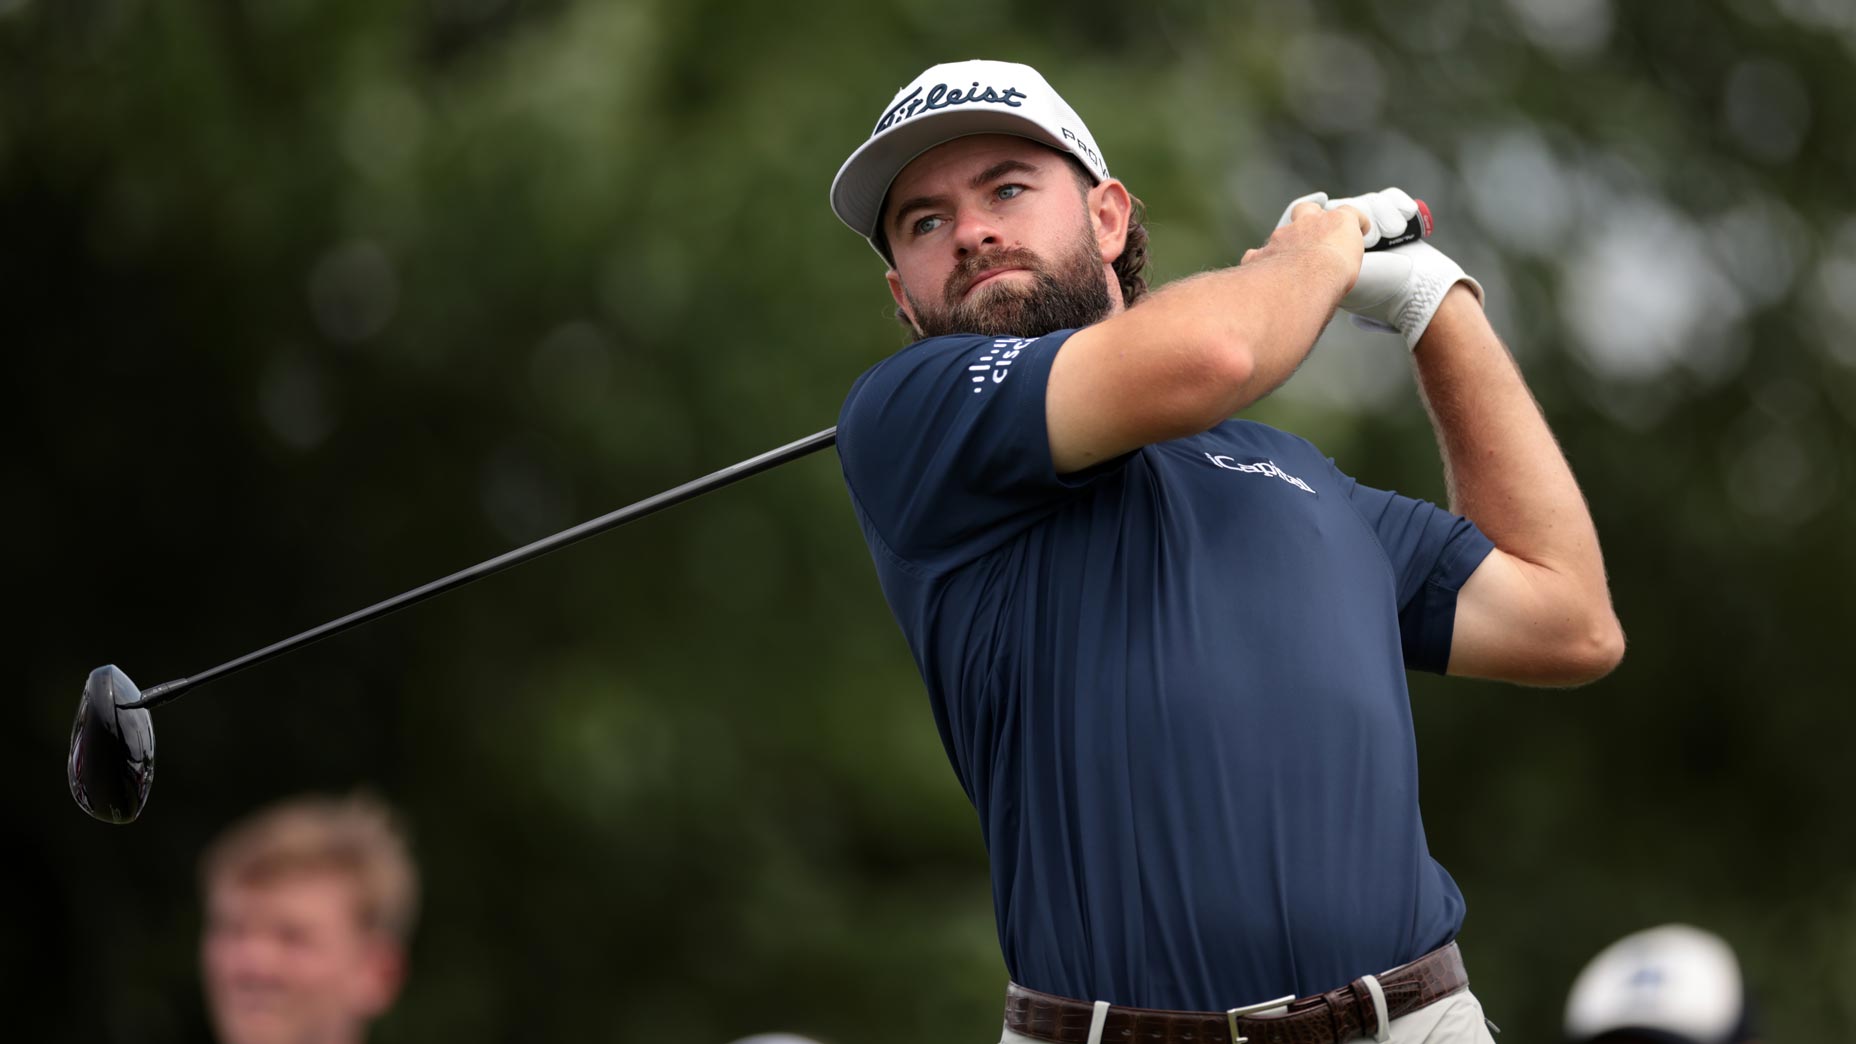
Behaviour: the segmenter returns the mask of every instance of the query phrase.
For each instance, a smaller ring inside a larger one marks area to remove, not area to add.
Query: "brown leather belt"
[[[1232,1044],[1236,1040],[1257,1044],[1337,1044],[1375,1035],[1379,1028],[1376,1008],[1368,985],[1363,978],[1323,994],[1287,1001],[1287,1012],[1270,1016],[1109,1007],[1100,1040],[1105,1044]],[[1389,1019],[1397,1019],[1468,987],[1468,978],[1455,942],[1375,977],[1383,991]],[[1087,1044],[1094,1014],[1093,1003],[1045,994],[1011,983],[1006,991],[1005,1026],[1015,1033],[1055,1044]]]

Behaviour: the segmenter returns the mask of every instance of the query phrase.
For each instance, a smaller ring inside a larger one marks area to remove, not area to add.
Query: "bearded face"
[[[938,299],[925,301],[905,292],[921,338],[952,334],[972,334],[1034,338],[1058,330],[1086,327],[1110,315],[1112,306],[1093,229],[1085,222],[1065,247],[1048,259],[1025,247],[1004,248],[972,254],[960,260],[948,275]],[[1000,269],[1021,269],[1025,275],[997,275]]]

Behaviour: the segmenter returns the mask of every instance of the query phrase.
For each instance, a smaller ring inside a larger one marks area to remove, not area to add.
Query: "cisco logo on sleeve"
[[[1013,361],[1037,339],[1002,337],[993,340],[987,350],[972,364],[966,367],[974,394],[979,394],[989,386],[1003,382]]]

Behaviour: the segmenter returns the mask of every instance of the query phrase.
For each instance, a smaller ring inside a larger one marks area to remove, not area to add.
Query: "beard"
[[[926,304],[907,294],[922,339],[956,333],[1036,338],[1057,330],[1086,327],[1110,315],[1112,307],[1093,230],[1085,223],[1080,235],[1050,263],[1027,248],[1011,248],[971,255],[961,260],[947,279],[939,302]],[[995,279],[967,294],[966,289],[985,272],[999,268],[1021,268],[1034,278],[1027,286]]]

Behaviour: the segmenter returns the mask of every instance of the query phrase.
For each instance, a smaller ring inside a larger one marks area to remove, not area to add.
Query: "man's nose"
[[[983,208],[962,207],[955,216],[954,240],[958,256],[963,258],[972,254],[999,248],[1002,244],[1001,235],[990,213]]]

